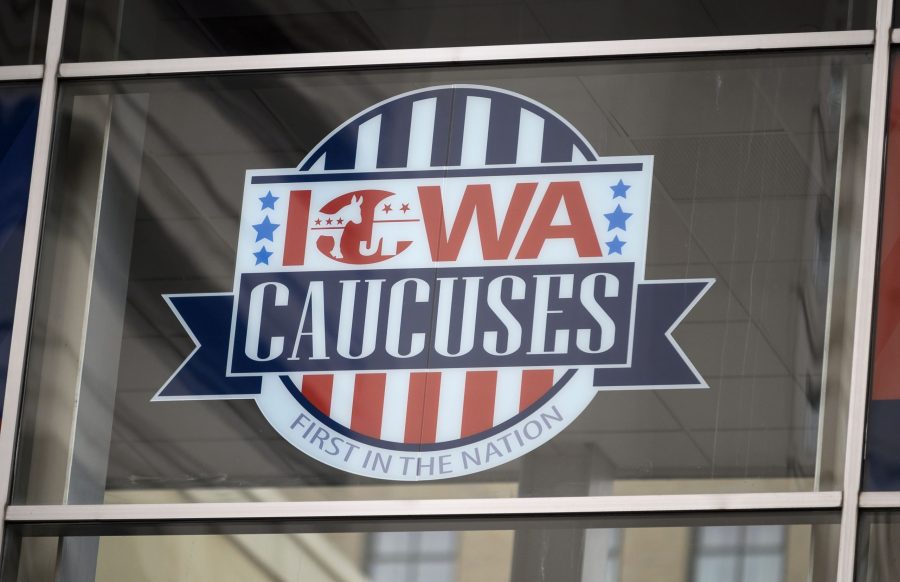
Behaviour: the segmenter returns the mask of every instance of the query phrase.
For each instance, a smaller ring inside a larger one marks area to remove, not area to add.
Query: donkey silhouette
[[[362,196],[354,196],[350,203],[338,210],[333,216],[335,220],[341,219],[344,227],[351,223],[359,224],[362,220],[361,212]],[[334,246],[331,252],[332,257],[336,259],[342,259],[343,257],[341,249],[341,245],[344,232],[344,228],[340,228],[334,236]]]

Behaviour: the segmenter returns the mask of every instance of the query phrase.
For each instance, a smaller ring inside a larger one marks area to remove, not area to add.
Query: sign
[[[358,114],[326,137],[295,169],[253,170],[246,175],[233,293],[165,296],[198,347],[156,395],[155,400],[249,398],[283,437],[306,454],[345,471],[378,479],[421,480],[450,478],[492,468],[523,455],[556,436],[586,408],[598,390],[704,388],[706,384],[671,337],[672,330],[711,285],[711,280],[644,281],[653,157],[599,157],[582,136],[555,112],[518,94],[483,86],[444,86],[399,95]]]

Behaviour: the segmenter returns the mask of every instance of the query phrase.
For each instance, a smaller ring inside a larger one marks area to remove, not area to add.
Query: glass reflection
[[[43,239],[14,498],[19,503],[95,503],[606,495],[682,492],[766,491],[828,489],[841,481],[846,380],[855,287],[855,219],[862,175],[868,96],[868,53],[838,52],[606,62],[237,76],[69,83],[63,89]],[[150,402],[154,395],[195,346],[161,294],[231,292],[244,176],[247,169],[291,167],[341,122],[384,98],[425,86],[462,82],[499,86],[528,96],[560,112],[603,155],[655,155],[647,279],[715,277],[717,283],[673,334],[708,383],[710,389],[603,391],[559,437],[525,457],[479,474],[440,483],[398,485],[356,477],[330,468],[295,450],[268,425],[252,401]]]
[[[780,582],[784,580],[784,570],[786,549],[785,538],[786,530],[784,526],[714,526],[701,529],[695,533],[693,557],[693,581],[698,582],[714,582],[724,580],[731,580],[735,582]]]
[[[703,4],[687,0],[633,0],[629,2],[601,2],[585,0],[417,0],[409,3],[386,0],[297,0],[287,3],[274,0],[221,0],[213,3],[195,0],[71,0],[65,38],[64,59],[78,61],[148,59],[234,55],[535,43],[862,29],[874,27],[874,1],[866,0],[849,3],[843,0],[760,0],[751,3],[731,0]]]
[[[51,0],[7,0],[0,3],[0,66],[39,64],[44,62]]]
[[[148,535],[146,526],[130,535],[91,537],[22,537],[20,555],[9,559],[18,577],[5,570],[9,580],[164,580],[300,580],[318,582],[615,582],[662,580],[669,582],[819,582],[833,579],[836,560],[837,524],[831,517],[793,517],[789,523],[779,518],[759,516],[751,519],[721,516],[710,526],[704,517],[660,526],[645,518],[614,524],[590,523],[582,519],[499,523],[495,520],[477,521],[477,529],[432,530],[440,524],[410,528],[409,524],[373,531],[366,527],[328,526],[318,531],[303,530],[291,533],[265,533],[266,526],[258,533],[228,533],[228,525],[192,535]],[[65,572],[69,577],[53,578],[53,572]]]
[[[883,512],[866,512],[861,515],[858,532],[857,567],[855,579],[859,582],[887,582],[900,579],[900,554],[896,551],[900,542],[900,513],[891,510]]]
[[[414,582],[420,580],[427,580],[435,582],[453,582],[456,578],[456,565],[459,555],[457,532],[380,532],[369,535],[369,551],[367,568],[372,582]]]

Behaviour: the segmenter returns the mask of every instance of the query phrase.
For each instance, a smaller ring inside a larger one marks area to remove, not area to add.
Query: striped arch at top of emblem
[[[381,153],[381,149],[379,148],[382,123],[382,115],[376,115],[358,126],[355,159],[355,169],[362,170],[370,170],[378,167],[379,154]]]
[[[406,167],[410,169],[428,168],[431,164],[436,113],[437,98],[433,97],[412,102],[410,109],[410,121],[408,125],[409,137],[407,147]],[[396,167],[403,167],[403,163],[398,163]],[[402,135],[397,140],[402,142]],[[380,167],[391,167],[386,164]]]
[[[412,169],[596,161],[597,154],[580,132],[553,110],[520,94],[492,87],[472,85],[452,85],[417,90],[385,100],[361,112],[331,132],[307,155],[298,167],[301,172],[408,168]]]
[[[337,432],[370,445],[399,450],[439,450],[464,445],[504,431],[524,418],[551,398],[576,375],[576,370],[501,370],[450,370],[439,372],[414,372],[398,371],[367,373],[339,372],[332,374],[292,374],[279,377],[286,388],[316,419]]]
[[[487,142],[489,125],[491,121],[491,111],[492,99],[478,96],[467,96],[464,118],[463,131],[460,150],[460,166],[480,166],[486,164],[487,152]]]

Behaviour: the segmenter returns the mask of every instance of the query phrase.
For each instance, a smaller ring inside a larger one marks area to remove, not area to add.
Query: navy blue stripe
[[[412,95],[395,101],[389,100],[376,109],[357,118],[315,149],[313,156],[301,166],[300,171],[308,171],[322,155],[326,155],[325,170],[350,170],[354,169],[359,125],[377,115],[382,115],[377,168],[403,168],[408,156],[409,133],[412,103],[423,99],[436,98],[435,124],[432,141],[431,167],[460,166],[467,99],[471,96],[491,98],[491,116],[488,128],[477,128],[488,133],[487,164],[514,163],[517,146],[519,115],[524,108],[542,117],[545,121],[541,162],[546,163],[571,162],[573,147],[577,148],[588,161],[597,159],[589,147],[575,131],[554,114],[520,98],[489,90],[466,88],[453,89],[444,88]]]
[[[333,170],[354,169],[359,126],[361,122],[358,120],[343,128],[326,143],[323,148],[326,154],[325,165],[325,170]]]
[[[380,128],[379,147],[377,157],[377,168],[402,168],[406,166],[408,153],[412,108],[412,100],[405,99],[390,104],[383,108]]]
[[[308,159],[299,169],[299,171],[305,172],[309,170],[311,167],[317,163],[324,153],[321,149],[317,149],[318,154],[313,158]]]
[[[565,372],[558,382],[528,408],[500,424],[475,435],[450,441],[435,443],[398,443],[368,436],[352,430],[342,425],[323,413],[309,402],[289,376],[281,375],[279,378],[292,396],[318,421],[334,431],[343,435],[372,446],[401,451],[435,451],[449,449],[463,446],[480,441],[505,431],[532,414],[560,391],[573,377],[577,370],[571,369]]]
[[[545,122],[544,129],[541,163],[571,162],[572,158],[573,146],[580,141],[571,129],[557,119],[544,115]]]
[[[578,141],[575,144],[575,146],[582,154],[586,160],[591,161],[595,161],[597,158],[590,150],[585,143]]]
[[[432,149],[431,166],[436,167],[447,166],[449,142],[450,126],[452,118],[452,102],[451,98],[452,92],[448,91],[441,91],[435,95],[436,98],[435,115],[432,144]]]
[[[597,160],[597,156],[592,152],[584,139],[580,136],[558,117],[551,112],[533,103],[522,101],[520,106],[524,109],[544,119],[545,127],[549,126],[553,126],[559,135],[564,135],[568,132],[571,136],[574,144],[582,154],[587,161],[593,161]],[[564,161],[571,161],[571,152],[563,152]]]
[[[486,152],[486,164],[511,164],[516,162],[519,133],[519,123],[522,109],[519,104],[520,100],[507,96],[498,96],[492,100]]]
[[[466,108],[469,92],[462,90],[454,89],[452,93],[452,109],[451,114],[449,139],[446,166],[459,166],[461,163],[461,157],[463,142]]]
[[[530,175],[550,175],[582,172],[597,173],[640,172],[643,168],[643,163],[612,163],[608,164],[597,164],[543,167],[473,168],[422,170],[401,170],[366,172],[354,172],[327,174],[302,174],[253,176],[251,184],[274,184],[343,181],[360,180],[447,177],[445,178],[464,177]]]

